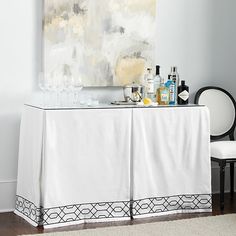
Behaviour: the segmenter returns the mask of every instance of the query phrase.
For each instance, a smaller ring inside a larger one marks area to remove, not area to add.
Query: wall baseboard
[[[17,183],[17,180],[0,180],[0,184],[4,184],[13,183]]]
[[[10,213],[14,212],[14,209],[2,209],[1,208],[0,213]]]

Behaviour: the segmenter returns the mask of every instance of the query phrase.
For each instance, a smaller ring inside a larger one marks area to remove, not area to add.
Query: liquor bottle
[[[160,86],[157,90],[157,96],[156,94],[158,104],[161,105],[169,105],[169,90],[165,85],[164,80],[162,77]]]
[[[165,86],[169,89],[169,105],[175,105],[176,103],[176,84],[172,79],[171,81],[171,77],[172,76],[168,75],[168,79],[166,83],[165,82]]]
[[[178,104],[180,105],[184,105],[188,104],[189,100],[189,87],[186,85],[184,79],[183,81],[182,79],[181,84],[182,85],[178,86]]]
[[[162,79],[160,75],[160,66],[158,65],[156,65],[156,74],[154,78],[154,101],[155,101],[158,99],[156,98],[157,90],[160,86],[161,82],[161,78]]]
[[[180,86],[180,81],[178,71],[177,73],[177,68],[176,66],[172,66],[171,69],[171,71],[169,75],[171,80],[175,83],[175,99],[177,102],[177,97],[178,91],[177,91],[179,84]]]
[[[176,66],[172,66],[171,69],[171,71],[169,75],[170,75],[170,79],[175,83],[176,83],[176,89],[180,84],[178,71],[177,73],[177,67]]]
[[[152,72],[152,69],[150,68],[147,69],[147,74],[145,76],[145,97],[150,98],[153,102],[154,96],[155,98],[154,91],[154,80]]]

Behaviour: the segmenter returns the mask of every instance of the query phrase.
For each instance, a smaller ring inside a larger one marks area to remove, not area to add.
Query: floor
[[[166,216],[156,217],[145,219],[140,219],[131,221],[119,222],[88,224],[74,226],[64,227],[53,229],[44,230],[44,229],[40,227],[36,228],[32,226],[21,218],[17,216],[13,213],[4,213],[0,214],[0,236],[15,236],[25,234],[34,234],[48,232],[68,231],[73,230],[78,230],[92,228],[104,227],[115,226],[128,225],[153,222],[164,221],[191,218],[197,217],[214,215],[218,215],[222,214],[219,209],[219,194],[213,195],[213,213],[206,213],[184,214],[177,214]],[[231,200],[230,195],[225,193],[225,210],[223,214],[236,213],[236,193],[234,197],[235,201]]]

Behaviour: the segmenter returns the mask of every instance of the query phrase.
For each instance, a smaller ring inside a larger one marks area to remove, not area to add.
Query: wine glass
[[[43,72],[40,72],[38,76],[38,86],[43,93],[42,97],[41,101],[42,99],[42,104],[43,106],[47,104],[45,104],[46,102],[46,84],[45,77]]]
[[[69,107],[71,104],[71,96],[70,96],[73,89],[73,83],[74,79],[72,75],[70,74],[64,74],[63,79],[63,84],[64,90],[66,94],[66,103]]]
[[[74,103],[76,106],[79,100],[79,93],[82,89],[83,87],[81,79],[78,77],[76,77],[73,82],[75,83],[73,83],[74,99]]]
[[[53,71],[50,75],[49,82],[50,80],[50,88],[52,92],[55,96],[53,100],[54,100],[55,104],[55,105],[60,107],[61,105],[60,96],[61,98],[61,93],[63,89],[62,79],[60,78],[62,78],[61,74],[56,71]]]

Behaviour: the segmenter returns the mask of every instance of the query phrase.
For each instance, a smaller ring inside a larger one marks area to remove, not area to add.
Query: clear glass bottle
[[[152,72],[152,69],[150,68],[147,69],[147,74],[145,76],[145,97],[150,98],[153,102],[154,96],[155,98],[154,91],[154,80]]]
[[[171,77],[172,76],[168,75],[168,79],[166,83],[165,82],[165,86],[169,89],[169,105],[175,105],[176,103],[176,84],[172,79],[171,81]]]
[[[157,103],[160,105],[169,105],[169,90],[165,85],[164,80],[162,77],[160,86],[157,90],[157,96],[156,94],[157,99]]]
[[[160,66],[158,65],[156,65],[156,74],[154,78],[154,101],[158,100],[157,99],[156,97],[157,91],[157,90],[160,86],[162,77],[160,75]]]

